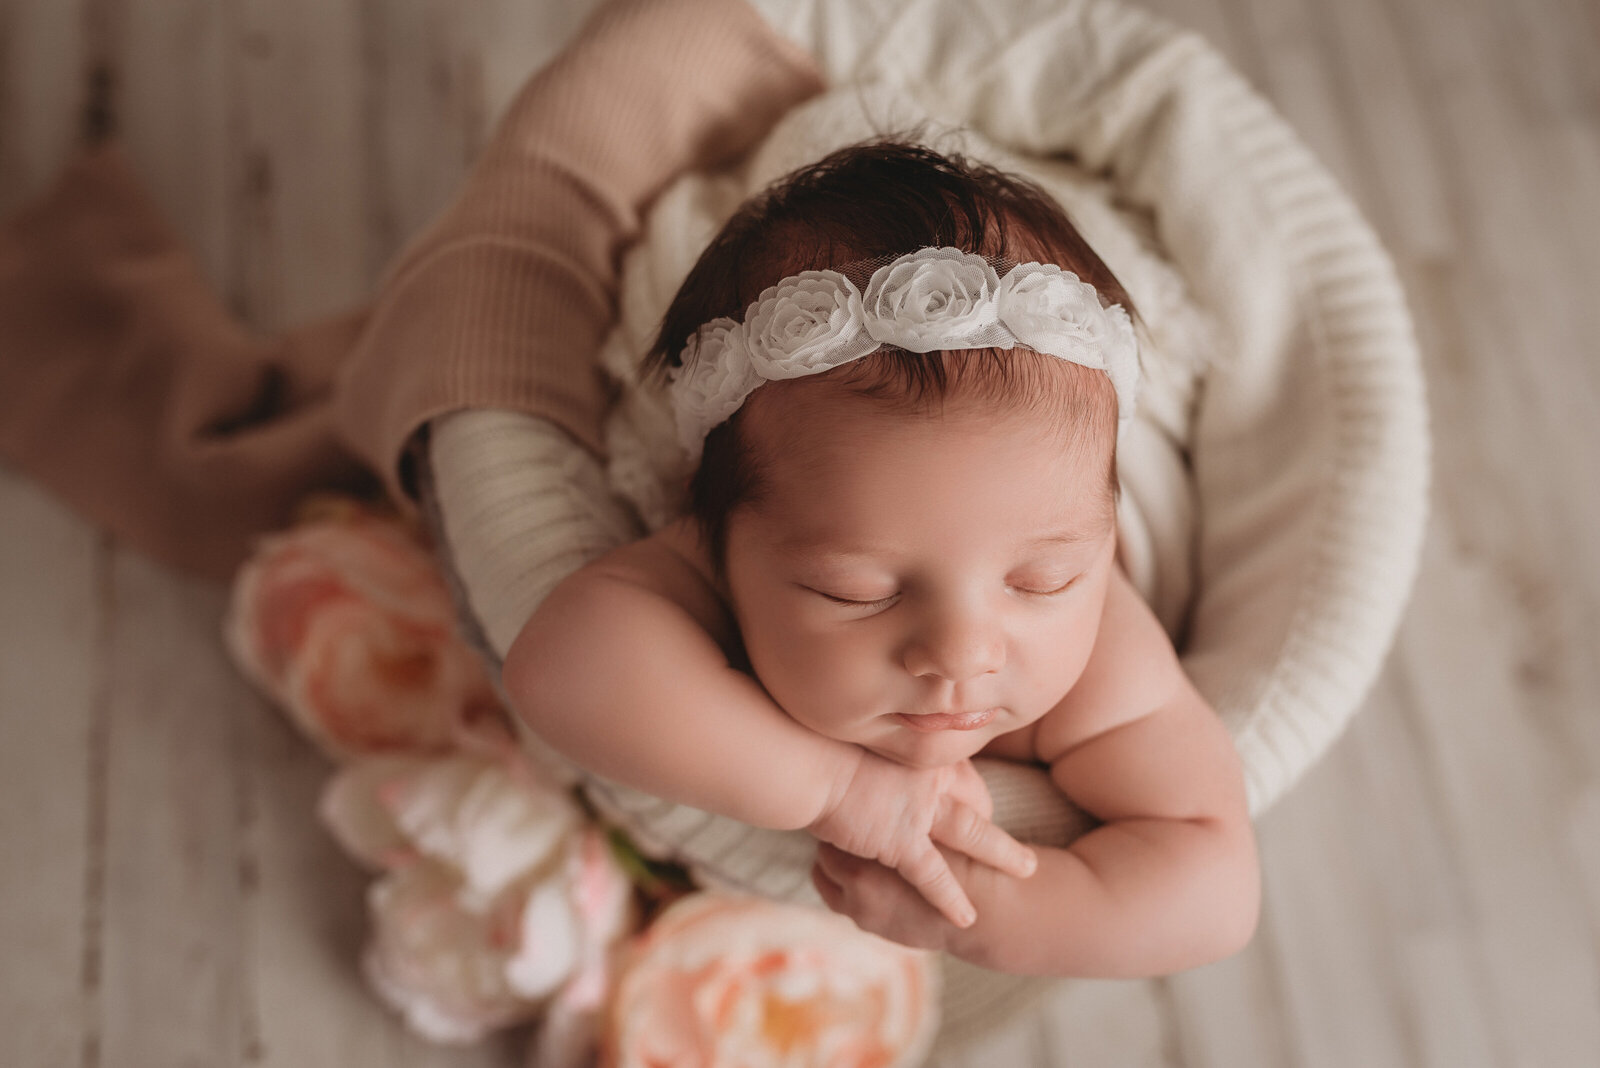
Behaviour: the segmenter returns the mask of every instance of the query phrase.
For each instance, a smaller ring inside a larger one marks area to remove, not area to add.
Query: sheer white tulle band
[[[885,262],[872,272],[863,293],[846,274],[836,270],[805,271],[764,290],[741,322],[724,316],[703,324],[684,346],[683,365],[670,372],[668,389],[682,446],[696,463],[708,431],[728,419],[763,382],[821,373],[891,345],[913,352],[976,348],[1009,349],[1017,345],[1108,373],[1116,393],[1120,428],[1126,426],[1134,410],[1138,380],[1138,349],[1129,315],[1120,304],[1102,307],[1096,288],[1055,265],[1033,262],[1011,265],[978,255],[947,247],[927,247]]]

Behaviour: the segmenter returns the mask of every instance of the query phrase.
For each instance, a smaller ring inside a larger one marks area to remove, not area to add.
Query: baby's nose
[[[905,667],[914,676],[937,676],[955,682],[961,682],[1000,670],[1005,661],[1005,641],[999,627],[983,620],[968,618],[942,621],[908,644],[904,657]]]

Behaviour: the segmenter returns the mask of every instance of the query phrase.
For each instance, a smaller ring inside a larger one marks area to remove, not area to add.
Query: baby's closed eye
[[[882,607],[893,601],[899,596],[897,592],[878,597],[850,597],[831,593],[813,587],[803,586],[802,588],[807,590],[837,604],[855,607]]]
[[[1029,577],[1007,585],[1009,589],[1022,594],[1034,596],[1052,596],[1065,593],[1081,578],[1082,574],[1073,574],[1067,577],[1057,576]],[[876,596],[864,592],[853,596],[842,593],[830,592],[826,589],[798,583],[802,589],[840,605],[854,607],[885,607],[900,597],[900,591],[895,591]]]
[[[1012,588],[1019,592],[1043,596],[1050,596],[1066,592],[1071,587],[1081,578],[1081,574],[1073,574],[1069,576],[1051,576],[1025,579],[1013,584]]]

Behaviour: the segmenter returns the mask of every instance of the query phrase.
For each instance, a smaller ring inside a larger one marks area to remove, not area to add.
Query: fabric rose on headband
[[[831,270],[807,270],[764,290],[746,315],[746,338],[751,362],[762,379],[771,380],[794,378],[817,373],[871,352],[878,344],[866,334],[861,294],[847,276]]]
[[[1022,344],[1037,351],[1073,352],[1074,361],[1090,367],[1103,368],[1105,363],[1101,346],[1105,343],[1107,331],[1097,293],[1093,287],[1080,281],[1076,274],[1054,265],[1031,263],[1015,267],[1000,284],[996,297],[999,316]]]
[[[1001,282],[995,297],[1000,321],[1016,336],[1017,342],[1040,353],[1049,353],[1087,366],[1106,370],[1119,398],[1119,417],[1129,417],[1136,393],[1138,365],[1135,339],[1130,317],[1121,304],[1102,309],[1096,288],[1056,265],[1031,262],[1015,266]]]
[[[998,316],[994,298],[1001,282],[994,269],[983,257],[952,248],[941,248],[904,255],[874,273],[864,298],[868,332],[876,341],[916,352],[987,345]]]
[[[832,270],[804,271],[764,290],[741,323],[724,316],[705,324],[686,343],[682,365],[669,375],[669,394],[679,438],[691,464],[699,461],[707,433],[730,417],[763,382],[818,374],[871,353],[886,344],[911,352],[982,348],[1010,349],[1017,344],[1107,373],[1117,394],[1119,425],[1125,428],[1132,416],[1139,372],[1137,342],[1128,313],[1120,304],[1102,309],[1094,287],[1056,266],[1037,263],[1012,265],[1003,280],[996,271],[1006,263],[950,247],[928,247],[897,257],[874,271],[863,296],[845,274]]]
[[[761,381],[751,364],[744,325],[728,317],[719,317],[701,326],[689,343],[684,355],[684,366],[674,373],[671,387],[678,398],[675,405],[679,437],[687,450],[698,457],[706,426],[716,425],[730,417],[743,403],[751,390]]]

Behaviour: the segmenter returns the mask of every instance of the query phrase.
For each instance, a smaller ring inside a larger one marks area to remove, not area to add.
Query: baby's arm
[[[609,553],[558,585],[520,632],[507,655],[503,680],[517,712],[539,736],[585,769],[658,796],[771,829],[810,829],[817,837],[894,867],[955,923],[971,923],[971,906],[934,842],[1023,874],[1032,869],[1033,855],[987,821],[987,794],[969,764],[922,770],[907,768],[799,725],[772,701],[756,680],[733,667],[713,635],[724,629],[719,601],[697,572],[666,546],[648,540]]]
[[[1025,880],[949,855],[951,866],[978,909],[978,922],[963,931],[953,928],[921,903],[895,872],[822,848],[812,879],[827,903],[867,930],[906,944],[945,950],[974,963],[1009,973],[1122,978],[1169,974],[1228,956],[1242,948],[1254,931],[1259,901],[1259,871],[1238,758],[1225,728],[1186,678],[1160,625],[1119,571],[1112,578],[1099,635],[1083,675],[1066,698],[1042,719],[1034,747],[1067,797],[1105,823],[1064,849],[1037,847],[1038,870]]]

